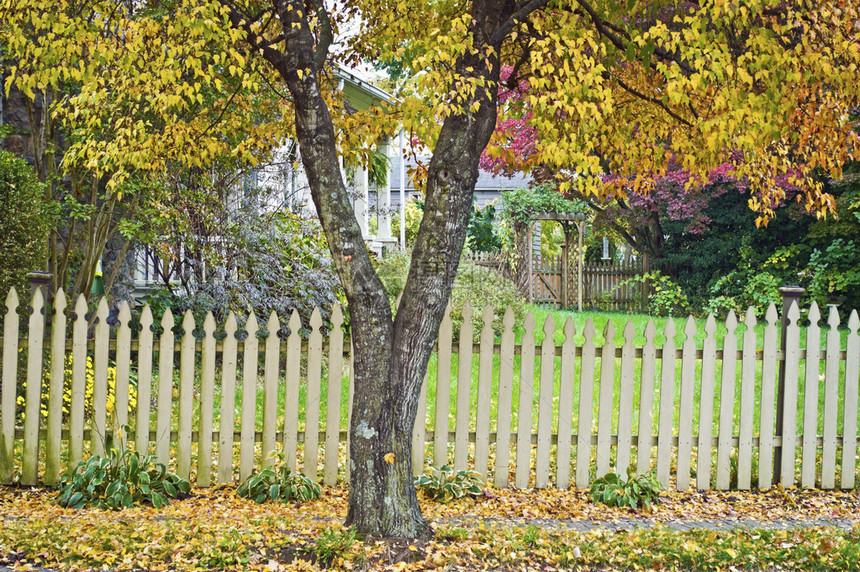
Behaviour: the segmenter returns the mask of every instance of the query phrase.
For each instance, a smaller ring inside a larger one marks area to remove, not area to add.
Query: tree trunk
[[[340,172],[335,134],[330,114],[317,84],[321,50],[301,12],[305,2],[274,1],[285,33],[284,52],[258,40],[244,15],[231,11],[232,24],[246,31],[250,45],[263,54],[285,80],[293,98],[296,120],[296,134],[314,203],[347,298],[354,355],[355,384],[350,431],[350,489],[347,522],[363,534],[400,538],[429,538],[433,533],[429,523],[421,514],[413,482],[411,442],[422,383],[448,300],[465,240],[479,158],[496,124],[500,40],[488,41],[512,12],[514,3],[501,0],[473,3],[474,53],[461,56],[455,64],[459,75],[488,82],[460,101],[463,111],[445,118],[430,165],[424,213],[399,311],[393,320],[387,294],[373,267]]]

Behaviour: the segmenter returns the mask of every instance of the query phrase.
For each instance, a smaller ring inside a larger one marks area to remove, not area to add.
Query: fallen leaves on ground
[[[600,566],[612,567],[725,569],[730,566],[761,568],[775,563],[795,568],[858,568],[860,562],[860,497],[857,493],[775,489],[767,492],[711,491],[661,492],[661,503],[648,513],[593,504],[584,490],[539,490],[487,489],[484,494],[445,504],[422,500],[422,512],[436,525],[437,537],[431,542],[396,542],[369,540],[322,550],[320,537],[338,538],[348,502],[346,488],[324,488],[321,499],[302,504],[256,503],[237,497],[234,486],[194,489],[189,497],[159,510],[144,506],[120,511],[63,509],[52,502],[56,493],[42,489],[0,487],[0,564],[20,568],[43,566],[70,569],[102,568],[159,570],[256,569],[276,572],[333,568],[341,570],[553,570]],[[577,532],[560,527],[535,527],[531,522],[545,520],[606,522],[646,518],[649,522],[696,521],[840,520],[855,524],[853,531],[824,528],[797,530],[697,530],[678,532],[659,526],[620,532],[604,530]]]

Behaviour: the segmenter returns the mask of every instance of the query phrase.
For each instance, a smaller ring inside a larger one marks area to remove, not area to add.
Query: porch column
[[[402,129],[399,134],[400,170],[400,179],[399,183],[400,199],[400,241],[401,249],[406,249],[405,228],[405,204],[406,200],[405,185],[406,176],[405,173],[406,169],[405,152],[405,136]]]
[[[354,204],[354,211],[363,237],[368,239],[368,191],[368,170],[365,168],[356,170],[355,179],[355,185],[356,196]]]
[[[390,205],[392,168],[389,156],[390,150],[390,146],[387,140],[379,146],[379,152],[387,159],[386,166],[385,181],[377,186],[377,217],[378,225],[377,236],[382,239],[387,239],[391,238],[391,216]]]

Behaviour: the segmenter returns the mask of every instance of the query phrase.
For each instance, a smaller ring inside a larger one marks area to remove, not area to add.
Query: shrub
[[[632,471],[628,469],[628,476],[627,480],[615,473],[609,473],[594,481],[590,488],[590,495],[593,502],[604,504],[611,507],[624,507],[637,508],[642,507],[649,511],[652,504],[659,504],[659,492],[663,487],[652,473],[635,476]]]
[[[0,204],[4,213],[0,220],[0,252],[4,253],[0,259],[0,302],[4,302],[9,289],[14,286],[18,291],[20,300],[28,297],[26,274],[38,269],[47,256],[48,236],[50,229],[50,218],[45,207],[42,188],[33,169],[21,158],[6,151],[0,151]]]
[[[633,283],[649,282],[648,313],[657,316],[667,316],[688,314],[692,310],[687,297],[678,284],[671,277],[664,275],[659,271],[653,271],[625,280],[614,288],[617,289]]]
[[[279,461],[275,467],[266,467],[257,474],[253,474],[237,489],[237,493],[240,497],[251,499],[258,503],[269,501],[291,502],[293,501],[304,502],[316,499],[321,495],[321,489],[319,485],[304,475],[298,474],[292,475],[289,467]]]
[[[468,470],[455,471],[447,464],[430,473],[415,478],[415,486],[431,499],[441,502],[446,502],[464,497],[468,495],[476,495],[481,494],[480,475],[474,471]]]
[[[485,306],[490,303],[494,312],[493,329],[496,334],[500,334],[503,330],[504,313],[509,306],[513,310],[515,323],[520,323],[525,315],[525,302],[513,282],[490,269],[482,267],[463,259],[456,275],[451,295],[452,317],[455,337],[457,336],[463,321],[462,310],[465,301],[469,300],[473,310],[472,322],[476,339],[480,337],[480,333],[483,327],[482,313]],[[411,259],[409,253],[395,252],[387,255],[380,261],[377,271],[385,286],[393,309],[397,298],[403,292]]]
[[[356,530],[352,527],[339,529],[335,527],[326,527],[320,534],[314,545],[314,551],[319,561],[325,566],[331,565],[336,559],[341,558],[347,559],[358,538]]]
[[[146,503],[158,508],[168,504],[170,498],[179,498],[190,491],[189,482],[167,471],[164,464],[156,462],[155,456],[140,457],[138,452],[125,449],[120,453],[113,447],[105,457],[94,456],[78,464],[76,468],[61,477],[59,494],[57,501],[60,506],[71,508],[82,508],[90,506],[102,509],[118,510]]]

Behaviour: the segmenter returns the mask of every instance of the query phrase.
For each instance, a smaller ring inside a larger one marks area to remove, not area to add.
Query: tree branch
[[[509,18],[499,26],[490,38],[487,44],[492,45],[497,45],[509,34],[518,23],[526,19],[532,13],[548,4],[550,0],[531,0],[519,9]]]
[[[643,93],[630,86],[618,77],[610,74],[605,74],[607,79],[613,79],[623,89],[632,95],[642,100],[653,104],[662,109],[674,119],[686,126],[691,127],[693,126],[691,122],[683,118],[670,108],[661,100]]]
[[[331,20],[328,12],[324,4],[323,0],[311,0],[316,12],[320,27],[320,31],[314,53],[314,59],[315,69],[317,72],[321,70],[325,64],[329,49],[333,41],[333,34]]]

